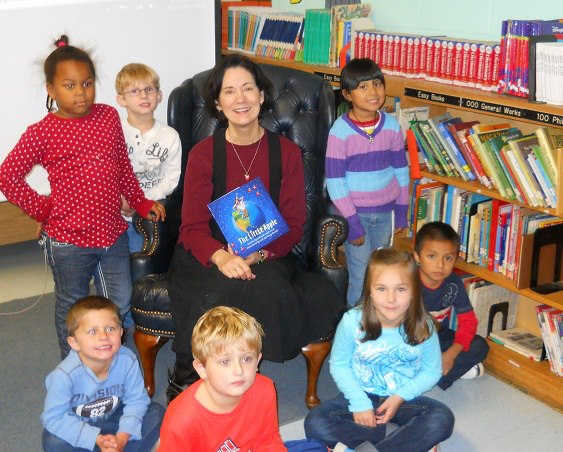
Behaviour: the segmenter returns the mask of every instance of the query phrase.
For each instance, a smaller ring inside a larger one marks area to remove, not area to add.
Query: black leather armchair
[[[274,84],[275,100],[273,108],[265,114],[261,121],[262,126],[271,131],[282,134],[296,143],[302,149],[306,183],[307,218],[303,238],[292,251],[303,265],[310,270],[321,272],[335,284],[342,295],[344,304],[348,276],[346,268],[337,261],[337,248],[347,238],[347,223],[342,217],[327,213],[329,205],[324,184],[324,159],[328,132],[334,120],[334,96],[330,84],[316,75],[293,69],[269,65],[262,65],[263,72]],[[167,219],[165,223],[154,223],[136,216],[134,225],[145,238],[142,252],[133,255],[131,260],[134,283],[131,304],[136,327],[134,338],[139,351],[144,372],[145,385],[150,395],[154,394],[154,368],[157,353],[163,344],[174,335],[166,283],[166,273],[178,235],[184,172],[178,187],[166,201]],[[189,151],[197,142],[213,133],[218,124],[205,109],[202,92],[209,71],[204,71],[185,81],[171,92],[168,105],[168,123],[178,131],[182,142],[184,171]],[[307,364],[307,383],[306,404],[310,408],[320,403],[316,389],[320,369],[331,348],[331,338],[321,338],[316,342],[302,348]]]

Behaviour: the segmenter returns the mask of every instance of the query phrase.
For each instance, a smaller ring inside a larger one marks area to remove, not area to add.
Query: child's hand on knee
[[[402,398],[396,395],[393,395],[388,398],[377,408],[375,418],[376,416],[376,424],[384,424],[390,421],[395,415],[398,409],[403,402]]]
[[[376,427],[376,419],[374,409],[364,411],[360,412],[354,412],[353,415],[354,422],[358,424],[370,427]]]

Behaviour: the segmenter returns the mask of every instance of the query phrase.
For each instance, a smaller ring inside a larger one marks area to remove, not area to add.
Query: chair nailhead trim
[[[135,325],[136,329],[149,334],[156,336],[167,336],[171,338],[175,338],[175,332],[171,331],[157,330],[143,327],[139,325]]]
[[[171,313],[169,312],[155,311],[149,311],[133,307],[132,310],[138,313],[146,315],[156,315],[168,317],[171,317]]]
[[[326,232],[329,226],[325,224],[322,229],[320,244],[320,248],[319,253],[321,257],[321,262],[324,267],[337,269],[342,267],[342,265],[338,265],[334,266],[329,265],[324,257],[324,253],[322,253],[324,246],[326,238]],[[330,248],[331,255],[333,262],[337,262],[335,240],[332,240]],[[341,234],[341,228],[339,224],[335,223],[330,225],[332,227],[336,227],[339,235]]]

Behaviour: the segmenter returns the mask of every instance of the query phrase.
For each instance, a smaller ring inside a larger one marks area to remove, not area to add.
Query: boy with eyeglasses
[[[158,74],[153,69],[146,65],[138,63],[131,63],[123,67],[116,76],[115,86],[117,94],[116,98],[119,105],[127,110],[127,118],[122,118],[122,124],[129,157],[138,180],[146,196],[156,200],[160,200],[171,194],[178,184],[181,172],[181,144],[178,132],[154,118],[154,112],[162,99]],[[143,244],[143,237],[135,231],[132,222],[133,211],[122,197],[122,213],[128,224],[129,247],[131,253],[140,251]]]

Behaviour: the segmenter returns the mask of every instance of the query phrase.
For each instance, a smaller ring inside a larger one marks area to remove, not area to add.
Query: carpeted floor
[[[44,295],[37,305],[25,312],[17,315],[2,315],[8,312],[19,311],[33,305],[37,298],[24,299],[0,304],[0,338],[2,362],[0,366],[0,430],[2,441],[0,448],[3,452],[41,451],[40,441],[42,428],[39,417],[42,411],[45,394],[44,379],[49,372],[56,367],[60,358],[54,325],[54,294]],[[307,409],[304,402],[306,370],[305,362],[302,356],[298,356],[294,359],[283,363],[262,362],[261,372],[274,380],[278,391],[280,425],[284,425],[302,418],[306,415]],[[168,342],[161,350],[157,358],[156,381],[156,391],[154,399],[165,406],[166,370],[174,364],[174,355]],[[338,393],[325,364],[321,373],[318,392],[321,399],[331,398]],[[128,338],[127,346],[136,351],[132,337]]]

